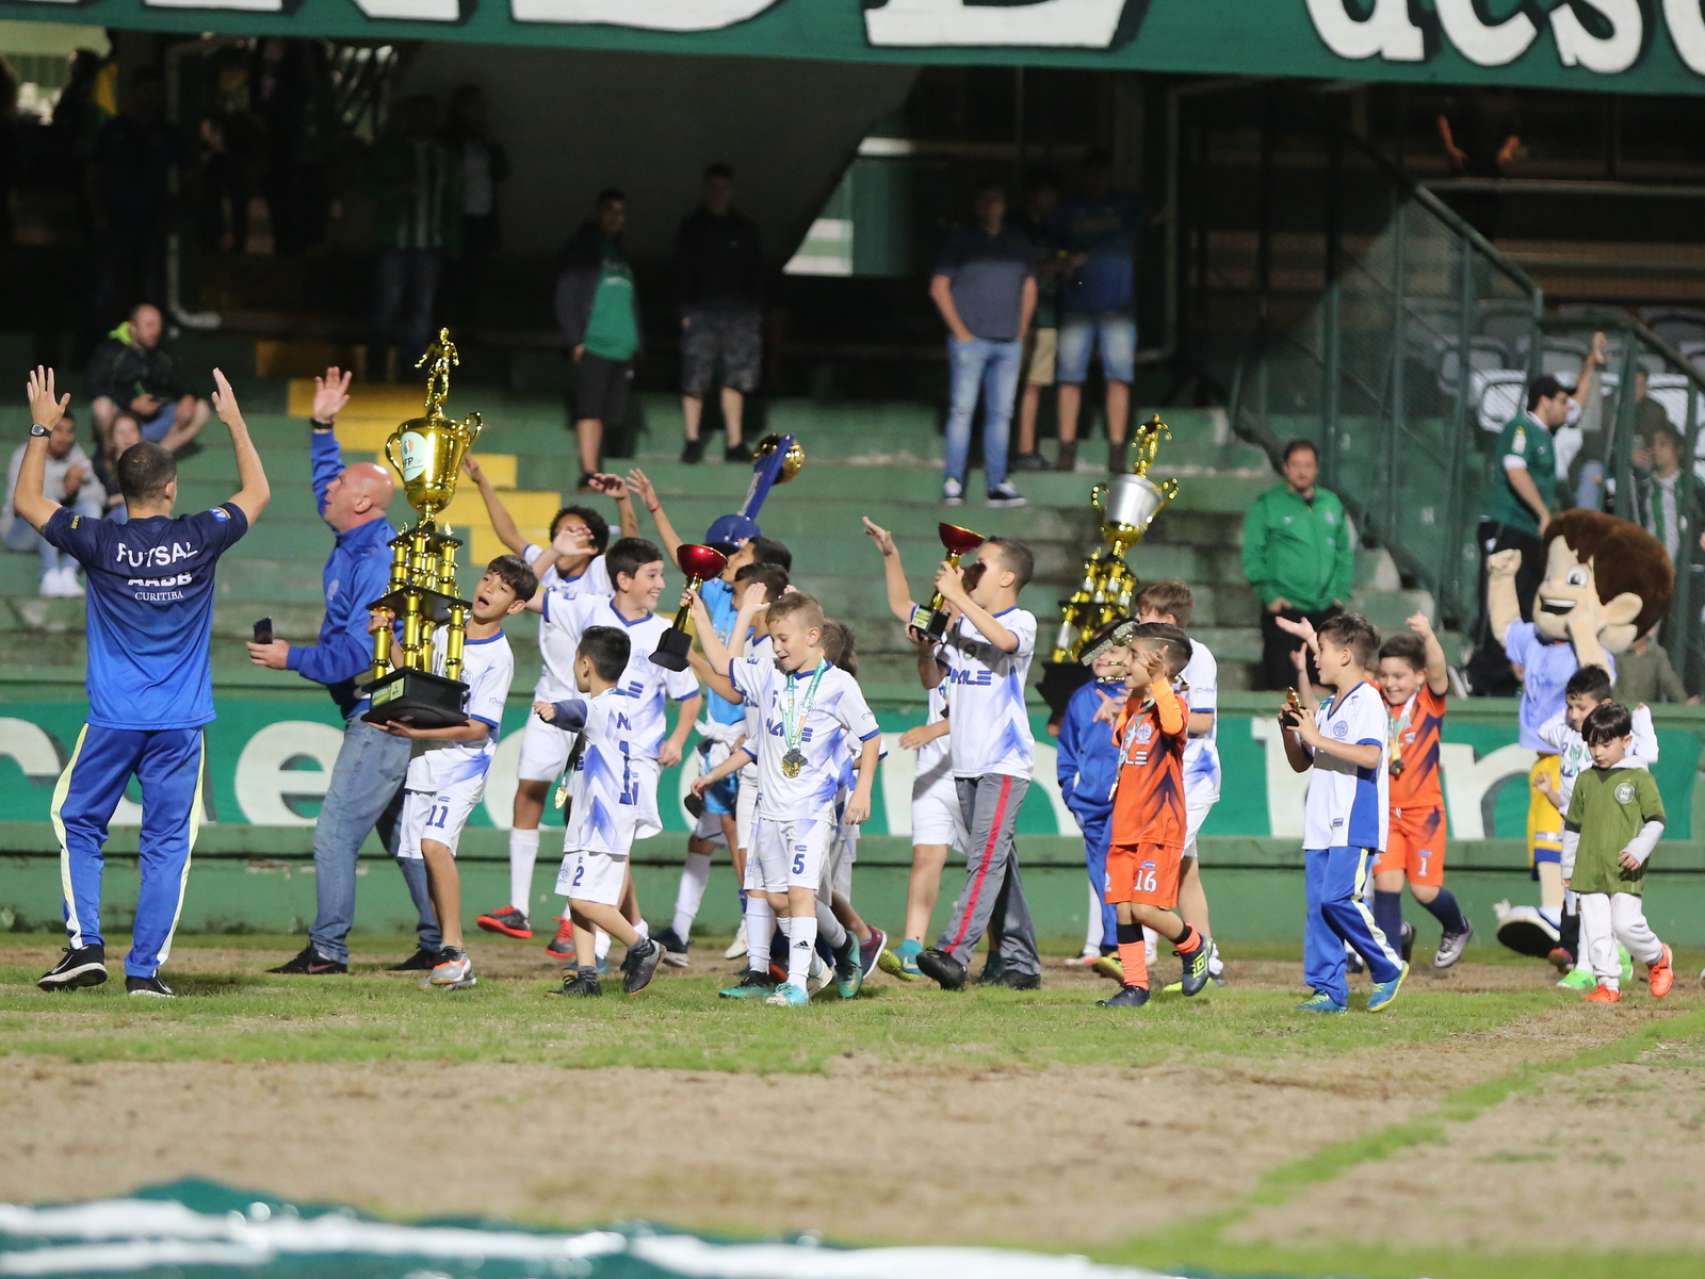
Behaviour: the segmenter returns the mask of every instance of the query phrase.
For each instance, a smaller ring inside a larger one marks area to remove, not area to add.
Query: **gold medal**
[[[801,772],[807,761],[803,753],[796,749],[790,749],[784,755],[781,761],[781,770],[786,777],[790,779],[797,777]]]

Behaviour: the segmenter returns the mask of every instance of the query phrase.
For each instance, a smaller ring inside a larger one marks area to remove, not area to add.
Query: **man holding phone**
[[[334,367],[315,380],[311,448],[312,482],[319,511],[337,538],[323,575],[326,610],[316,645],[295,645],[273,636],[270,618],[258,620],[248,654],[256,665],[295,672],[326,687],[345,719],[345,733],[314,831],[317,913],[304,949],[271,972],[298,975],[328,975],[348,972],[347,937],[354,920],[357,858],[368,833],[376,829],[389,854],[397,858],[403,785],[411,753],[411,741],[385,732],[361,718],[370,704],[356,683],[373,665],[368,606],[388,590],[392,528],[385,515],[395,490],[389,471],[371,461],[344,465],[334,430],[335,416],[348,404],[351,375]],[[418,914],[418,950],[391,971],[428,971],[436,962],[441,940],[422,861],[397,859]]]

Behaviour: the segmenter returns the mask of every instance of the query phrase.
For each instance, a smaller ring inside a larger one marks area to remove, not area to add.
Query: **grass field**
[[[28,985],[51,958],[52,941],[12,936],[0,949],[0,1032],[6,1080],[0,1118],[15,1157],[0,1165],[0,1202],[87,1198],[190,1175],[392,1215],[477,1214],[566,1227],[641,1218],[740,1236],[812,1231],[844,1243],[975,1243],[1077,1253],[1146,1267],[1293,1275],[1697,1278],[1705,1237],[1696,1191],[1705,1176],[1705,1014],[1697,952],[1677,957],[1683,980],[1661,1005],[1637,982],[1624,1006],[1592,1009],[1554,989],[1542,967],[1480,947],[1448,978],[1418,971],[1389,1013],[1312,1019],[1291,1012],[1300,993],[1295,962],[1284,950],[1230,951],[1232,984],[1191,1001],[1165,997],[1133,1016],[1093,1008],[1105,984],[1051,962],[1042,992],[976,991],[954,996],[877,977],[861,999],[791,1012],[715,999],[729,967],[704,946],[687,974],[666,971],[643,996],[571,1003],[542,997],[555,973],[535,945],[476,941],[479,988],[442,995],[374,970],[324,980],[263,977],[259,970],[294,951],[292,938],[181,939],[168,974],[183,998],[169,1004],[124,999],[121,986],[49,998]],[[364,957],[407,952],[402,939],[362,947]]]

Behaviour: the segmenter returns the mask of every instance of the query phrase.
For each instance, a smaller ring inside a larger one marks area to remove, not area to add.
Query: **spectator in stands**
[[[1435,124],[1451,175],[1473,179],[1495,179],[1507,175],[1521,148],[1520,122],[1513,97],[1493,90],[1466,89],[1460,96],[1446,100],[1445,109],[1436,116]],[[1499,198],[1495,191],[1452,191],[1449,202],[1466,221],[1489,240],[1497,238]]]
[[[242,253],[247,244],[249,189],[245,164],[230,151],[229,118],[219,113],[203,118],[199,130],[201,148],[197,210],[198,241],[206,249]]]
[[[1067,255],[1059,287],[1058,388],[1059,470],[1075,468],[1082,390],[1093,353],[1099,358],[1104,387],[1111,469],[1122,470],[1137,339],[1135,312],[1135,257],[1145,220],[1139,198],[1110,190],[1111,160],[1104,152],[1095,152],[1085,161],[1079,193],[1060,207],[1055,218],[1056,239]]]
[[[88,458],[76,441],[76,424],[68,412],[52,428],[48,441],[43,487],[45,497],[91,521],[102,517],[107,494],[95,474]],[[33,526],[13,510],[17,484],[27,445],[19,444],[11,456],[4,510],[0,512],[0,537],[8,550],[19,552],[36,551],[40,556],[42,571],[38,593],[50,597],[81,596],[84,592],[73,557],[49,544]]]
[[[975,191],[975,223],[948,236],[930,284],[930,296],[948,330],[947,349],[950,377],[943,500],[950,505],[963,504],[966,485],[972,422],[981,390],[985,481],[988,505],[999,507],[1023,506],[1025,500],[1007,478],[1009,434],[1025,342],[1037,302],[1033,244],[1020,230],[1005,224],[1007,197],[999,182],[984,182]]]
[[[1697,705],[1701,701],[1697,695],[1689,695],[1667,652],[1658,642],[1654,631],[1636,639],[1627,651],[1616,655],[1615,695],[1618,701],[1629,706],[1664,702]]]
[[[1553,437],[1570,418],[1571,395],[1552,375],[1543,375],[1529,384],[1525,413],[1516,414],[1504,429],[1494,449],[1487,501],[1476,531],[1482,559],[1477,597],[1481,608],[1475,649],[1467,668],[1468,683],[1474,696],[1509,696],[1516,691],[1516,678],[1501,645],[1492,637],[1490,619],[1485,605],[1487,560],[1497,551],[1514,548],[1522,557],[1516,576],[1516,593],[1523,621],[1530,621],[1533,596],[1543,576],[1545,554],[1541,534],[1561,503]]]
[[[137,419],[143,438],[177,454],[200,434],[212,411],[209,402],[186,391],[173,357],[162,347],[163,321],[160,311],[149,303],[140,303],[132,309],[129,319],[115,328],[95,350],[86,378],[98,441],[104,442],[119,411],[130,411]]]
[[[1653,465],[1651,446],[1654,435],[1661,430],[1677,431],[1677,426],[1661,403],[1649,395],[1649,376],[1645,367],[1637,367],[1634,378],[1633,434],[1633,462],[1636,467],[1646,469]]]
[[[306,645],[279,638],[247,645],[252,664],[274,670],[288,670],[325,687],[344,720],[344,734],[313,834],[317,913],[302,951],[270,972],[310,977],[348,972],[348,935],[354,923],[358,853],[369,832],[375,831],[403,874],[418,915],[416,952],[390,971],[424,972],[434,967],[441,942],[422,860],[398,858],[403,787],[413,743],[363,719],[370,700],[358,683],[372,667],[373,644],[368,632],[369,605],[387,591],[393,530],[385,515],[395,490],[389,469],[367,460],[344,466],[334,419],[349,402],[350,376],[333,367],[315,381],[310,440],[311,485],[320,514],[335,535],[335,544],[324,570],[325,612],[316,644]]]
[[[1685,571],[1693,544],[1705,546],[1705,527],[1705,496],[1696,483],[1690,501],[1683,502],[1682,440],[1680,434],[1666,422],[1652,430],[1648,443],[1649,470],[1637,479],[1635,503],[1639,522],[1658,539],[1678,571]]]
[[[1033,172],[1026,181],[1025,208],[1017,223],[1033,243],[1038,299],[1024,356],[1018,412],[1017,447],[1010,466],[1014,471],[1037,471],[1049,469],[1038,449],[1038,419],[1043,390],[1055,384],[1058,337],[1058,295],[1060,275],[1066,262],[1055,239],[1054,218],[1060,201],[1058,176],[1046,169]]]
[[[403,101],[399,126],[374,148],[372,167],[378,200],[377,216],[380,250],[371,322],[371,369],[387,370],[386,353],[394,345],[400,353],[399,363],[411,364],[424,352],[431,335],[434,308],[446,257],[459,252],[461,231],[461,166],[458,158],[438,138],[438,107],[431,95],[415,94]]]
[[[128,523],[128,509],[117,478],[117,460],[127,448],[143,439],[140,426],[134,415],[127,411],[120,411],[114,416],[103,440],[99,441],[93,464],[94,474],[106,493],[105,518],[118,523]]]
[[[555,293],[555,309],[564,344],[574,365],[574,413],[581,474],[576,488],[588,491],[592,476],[601,471],[605,430],[625,420],[634,359],[641,349],[639,308],[633,273],[622,243],[627,198],[619,188],[605,188],[595,200],[595,216],[584,223],[564,247]]]
[[[511,168],[505,147],[492,136],[486,97],[481,86],[465,82],[452,93],[446,140],[461,164],[461,249],[452,278],[452,311],[459,321],[473,318],[485,276],[486,261],[499,244],[498,192],[501,185],[509,179]]]
[[[1243,569],[1261,604],[1264,688],[1278,691],[1296,683],[1292,658],[1299,642],[1280,627],[1279,620],[1307,621],[1317,628],[1345,607],[1354,586],[1354,547],[1346,513],[1338,496],[1317,484],[1319,461],[1315,445],[1304,438],[1290,441],[1283,452],[1281,472],[1284,482],[1262,494],[1246,514],[1243,527]]]
[[[704,395],[720,375],[726,461],[749,462],[752,456],[742,437],[744,398],[757,388],[762,358],[763,265],[757,225],[733,207],[734,169],[719,161],[704,170],[701,204],[680,224],[674,252],[679,295],[682,358],[683,462],[699,463],[705,450],[700,434]]]
[[[164,121],[165,94],[159,71],[144,67],[133,74],[119,115],[107,121],[96,137],[87,174],[90,205],[94,219],[97,268],[95,314],[108,324],[126,299],[166,296],[164,250],[167,236],[171,175],[183,158],[178,139]]]

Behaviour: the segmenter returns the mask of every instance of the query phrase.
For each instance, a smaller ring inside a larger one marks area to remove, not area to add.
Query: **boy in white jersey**
[[[640,933],[619,908],[630,877],[629,860],[634,840],[656,834],[661,825],[640,801],[640,779],[635,775],[633,725],[620,685],[631,658],[630,638],[617,627],[591,626],[580,636],[575,665],[576,697],[534,704],[537,718],[563,732],[580,735],[569,765],[571,799],[557,892],[568,898],[568,916],[573,928],[576,966],[554,993],[570,997],[600,997],[594,929],[602,930],[628,946],[622,966],[624,994],[636,994],[649,984],[664,953],[662,944]]]
[[[761,717],[755,740],[747,740],[738,754],[694,781],[694,790],[702,791],[738,768],[743,755],[756,761],[759,771],[758,806],[746,868],[748,971],[741,983],[720,992],[729,999],[768,996],[766,1002],[795,1007],[809,1002],[807,979],[820,926],[836,955],[836,985],[843,998],[855,997],[862,982],[857,943],[819,899],[824,860],[837,823],[834,805],[850,737],[862,742],[857,785],[845,807],[844,820],[856,825],[868,819],[879,751],[879,729],[854,677],[827,662],[822,649],[823,610],[813,598],[795,591],[769,605],[769,632],[774,663],[742,663],[739,650],[729,655],[713,632],[700,631],[708,659],[727,661],[730,685]],[[789,944],[787,982],[771,991],[768,951],[773,922],[778,919]],[[760,601],[761,588],[751,588],[743,599],[734,631],[737,645]]]
[[[542,594],[553,591],[560,597],[612,594],[613,589],[603,556],[610,539],[609,525],[600,513],[584,505],[566,505],[552,518],[547,545],[533,544],[521,533],[490,480],[470,454],[463,467],[478,488],[498,538],[536,573],[540,589],[529,607],[542,610]],[[531,884],[538,850],[540,824],[549,788],[564,770],[571,738],[530,715],[523,730],[509,840],[510,903],[476,917],[477,926],[486,931],[521,939],[530,939]],[[553,701],[573,694],[574,648],[561,648],[560,635],[554,642],[540,629],[542,669],[534,691],[535,700]],[[638,523],[627,487],[615,475],[594,475],[590,485],[616,502],[622,537],[638,536]]]
[[[464,989],[475,985],[475,975],[462,941],[460,881],[455,859],[460,833],[483,794],[513,674],[513,655],[502,629],[503,618],[524,608],[538,588],[534,572],[513,555],[492,560],[475,590],[465,632],[461,677],[467,688],[464,724],[422,729],[396,719],[379,726],[393,735],[409,738],[416,746],[406,775],[398,857],[425,861],[432,901],[444,936],[437,964],[421,982],[423,988]],[[433,637],[433,671],[444,675],[448,632],[440,627]],[[387,609],[373,611],[372,630],[388,632],[395,619]]]
[[[1344,942],[1361,955],[1375,984],[1367,1005],[1369,1012],[1381,1011],[1394,1000],[1408,971],[1377,926],[1362,896],[1370,858],[1384,849],[1389,821],[1386,750],[1389,718],[1383,694],[1368,676],[1380,643],[1373,627],[1360,615],[1340,613],[1318,628],[1318,665],[1321,683],[1332,693],[1311,716],[1295,703],[1287,703],[1278,715],[1287,758],[1296,773],[1311,772],[1305,806],[1304,845],[1308,910],[1305,927],[1304,979],[1314,992],[1298,1009],[1314,1013],[1347,1012],[1348,996]]]
[[[626,700],[625,715],[631,729],[630,763],[644,817],[658,824],[657,787],[660,770],[679,763],[702,701],[697,681],[689,671],[671,672],[649,660],[670,623],[653,613],[665,582],[661,553],[653,543],[640,538],[624,538],[611,545],[604,558],[615,589],[611,596],[567,599],[545,593],[541,625],[541,645],[568,646],[577,653],[582,634],[593,625],[621,628],[630,640],[630,659],[617,689]],[[574,956],[572,922],[565,920],[547,950],[557,956]],[[667,702],[672,699],[680,705],[673,730],[667,724]]]

